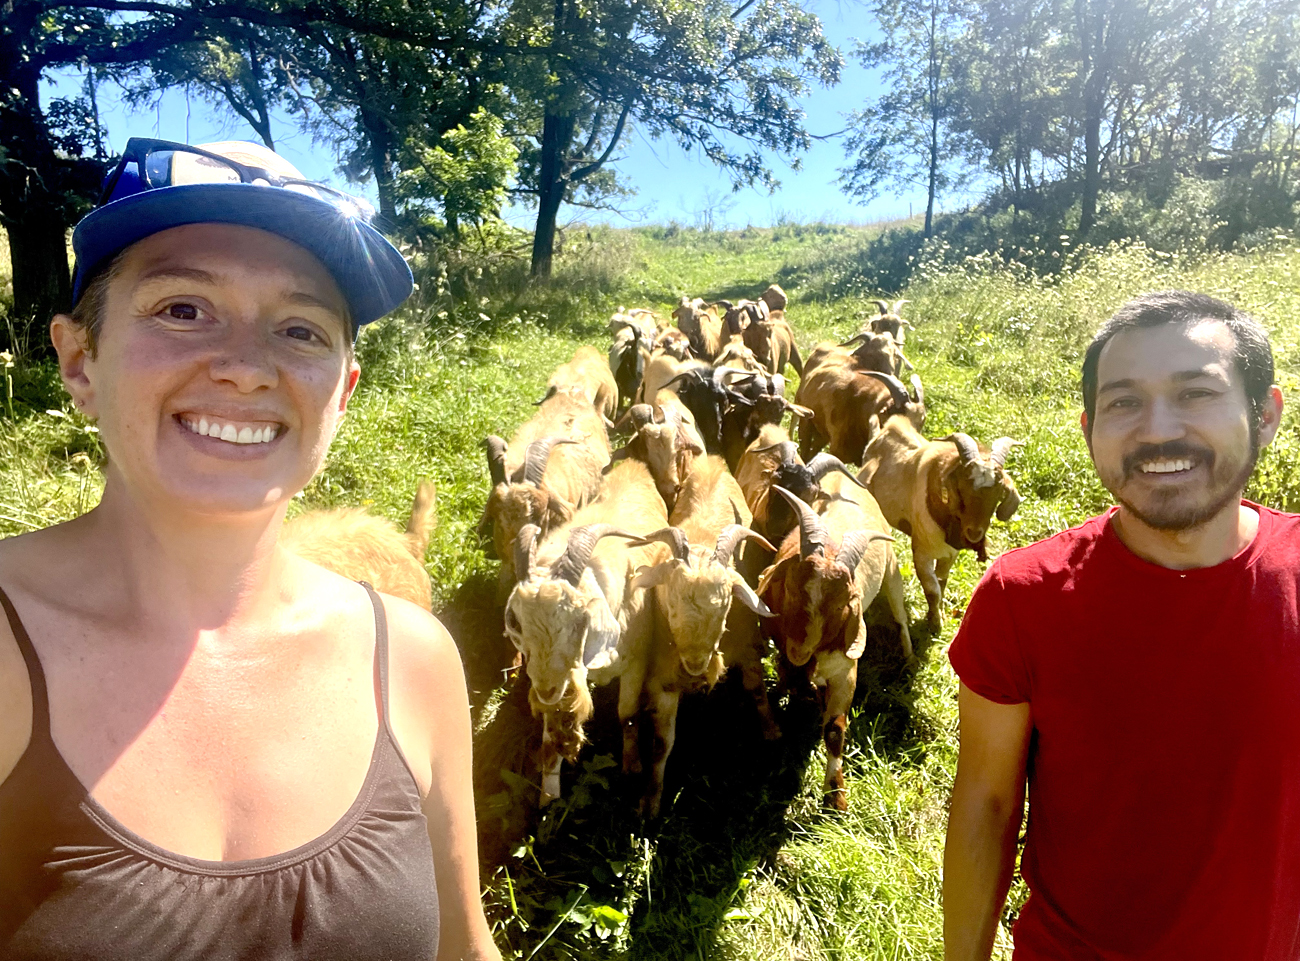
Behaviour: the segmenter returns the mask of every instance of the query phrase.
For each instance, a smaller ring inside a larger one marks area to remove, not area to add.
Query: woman
[[[431,614],[298,559],[276,545],[287,503],[319,470],[358,378],[351,345],[356,328],[396,307],[412,289],[409,268],[348,197],[308,183],[276,154],[251,144],[184,145],[132,139],[99,207],[77,226],[76,308],[50,325],[64,382],[78,408],[97,422],[108,455],[104,496],[94,511],[67,523],[0,543],[0,894],[0,958],[165,959],[497,959],[478,898],[467,698],[457,651]]]

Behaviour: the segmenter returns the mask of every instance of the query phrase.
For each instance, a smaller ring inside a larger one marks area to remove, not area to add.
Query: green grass
[[[963,553],[948,589],[943,636],[929,639],[916,627],[922,670],[908,679],[891,650],[871,648],[864,660],[848,758],[850,810],[834,817],[818,811],[822,765],[813,716],[805,704],[782,703],[783,741],[766,745],[734,682],[684,703],[663,821],[647,828],[631,818],[614,762],[619,738],[608,691],[598,693],[591,745],[566,785],[567,797],[539,815],[531,806],[529,750],[536,736],[520,686],[500,686],[511,656],[494,602],[495,566],[476,546],[473,530],[489,485],[478,442],[487,432],[507,435],[530,414],[549,372],[581,343],[605,344],[604,321],[618,304],[669,311],[680,295],[754,296],[773,280],[797,276],[831,248],[859,243],[863,229],[799,225],[726,233],[660,228],[594,233],[567,245],[551,287],[528,290],[510,264],[481,276],[482,294],[456,307],[427,280],[417,307],[366,332],[359,347],[363,378],[326,468],[299,499],[297,509],[357,503],[401,523],[420,476],[439,482],[439,525],[428,557],[437,605],[465,654],[476,717],[476,782],[490,913],[503,949],[516,958],[940,959],[940,869],[945,813],[956,753],[956,679],[945,661],[946,644],[982,569]],[[1008,460],[1025,500],[1013,521],[990,532],[992,554],[1057,532],[1104,508],[1109,499],[1094,477],[1078,426],[1077,372],[1081,352],[1094,328],[1129,295],[1161,287],[1188,287],[1224,297],[1260,316],[1273,335],[1280,383],[1289,397],[1300,396],[1300,249],[1289,246],[1188,262],[1133,246],[1081,255],[1075,269],[1050,282],[979,257],[948,269],[922,269],[905,294],[916,326],[907,348],[927,387],[930,436],[961,429],[985,441],[1006,434],[1026,441]],[[0,536],[71,517],[95,503],[100,488],[98,436],[64,403],[50,368],[17,369],[15,420],[0,415]],[[1300,420],[1288,409],[1279,437],[1262,461],[1249,495],[1271,505],[1300,511]],[[876,310],[865,298],[816,300],[791,287],[788,315],[803,346],[856,331],[859,314]],[[912,611],[924,610],[905,543],[899,536]]]

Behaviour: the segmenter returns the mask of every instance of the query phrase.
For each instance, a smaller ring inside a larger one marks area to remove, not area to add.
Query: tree
[[[819,20],[793,0],[702,0],[515,0],[505,21],[502,43],[517,54],[506,83],[514,103],[515,132],[520,141],[520,190],[536,199],[538,208],[531,267],[534,277],[550,276],[559,207],[585,194],[592,202],[617,186],[606,167],[633,126],[651,138],[669,136],[730,172],[735,186],[776,183],[767,163],[769,153],[795,156],[810,144],[797,101],[811,82],[836,83],[842,60],[824,37]]]
[[[924,237],[932,237],[935,202],[940,191],[952,188],[963,179],[956,162],[966,149],[951,125],[961,97],[964,78],[955,54],[968,17],[959,0],[878,0],[872,10],[885,39],[875,44],[859,43],[857,53],[865,67],[884,67],[885,93],[864,108],[849,115],[850,127],[844,150],[852,163],[840,170],[844,192],[866,201],[875,198],[885,183],[907,188],[924,183],[927,194]]]

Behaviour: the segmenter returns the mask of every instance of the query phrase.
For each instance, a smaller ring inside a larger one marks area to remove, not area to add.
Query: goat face
[[[508,565],[512,556],[513,545],[521,530],[528,524],[535,524],[544,533],[567,522],[572,515],[574,508],[559,497],[542,488],[522,483],[510,484],[498,484],[490,494],[484,517],[491,520],[493,543],[498,558]]]
[[[780,563],[769,583],[760,585],[760,594],[776,612],[775,627],[782,641],[785,656],[796,668],[805,664],[820,650],[827,649],[843,652],[852,659],[860,656],[865,640],[861,594],[852,574],[847,568],[821,553],[816,553],[802,559],[795,555]]]
[[[983,557],[985,537],[995,512],[999,520],[1008,521],[1014,513],[1020,501],[1018,493],[1011,479],[1000,466],[981,459],[957,463],[945,479],[944,492],[950,520],[945,533],[950,546],[972,548]]]
[[[571,684],[585,683],[587,671],[608,667],[614,661],[621,630],[590,568],[584,570],[576,588],[558,577],[529,577],[517,583],[506,605],[505,631],[524,656],[527,671],[537,702],[548,707],[558,705]]]

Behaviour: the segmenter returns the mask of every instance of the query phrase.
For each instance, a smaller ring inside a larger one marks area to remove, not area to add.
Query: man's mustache
[[[1138,465],[1155,461],[1185,459],[1202,462],[1212,468],[1214,461],[1214,452],[1208,448],[1194,446],[1183,441],[1171,441],[1159,445],[1147,444],[1140,445],[1125,456],[1123,461],[1124,475],[1127,479],[1136,472]]]

